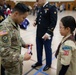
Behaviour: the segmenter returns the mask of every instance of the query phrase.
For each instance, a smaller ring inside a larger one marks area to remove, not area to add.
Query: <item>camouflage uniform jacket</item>
[[[2,65],[6,68],[4,69],[8,69],[7,70],[12,72],[12,69],[10,68],[16,69],[12,67],[16,67],[14,66],[18,64],[18,63],[23,61],[23,56],[19,53],[21,53],[21,47],[24,47],[25,45],[25,43],[20,36],[20,33],[19,26],[14,23],[10,16],[8,16],[0,25],[0,55],[2,58]]]

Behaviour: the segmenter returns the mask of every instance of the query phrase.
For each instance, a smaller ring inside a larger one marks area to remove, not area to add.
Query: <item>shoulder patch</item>
[[[2,37],[2,41],[5,43],[9,42],[8,41],[8,36],[7,35],[3,35]]]
[[[68,56],[69,55],[69,51],[64,51],[64,55]]]
[[[66,45],[62,47],[62,50],[71,50],[73,48],[71,47]]]
[[[0,32],[0,36],[2,36],[7,34],[9,33],[5,30],[1,31]]]

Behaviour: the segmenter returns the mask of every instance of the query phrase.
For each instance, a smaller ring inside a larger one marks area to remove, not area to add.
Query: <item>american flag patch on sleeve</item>
[[[9,33],[5,30],[1,31],[0,32],[0,36],[8,34]]]

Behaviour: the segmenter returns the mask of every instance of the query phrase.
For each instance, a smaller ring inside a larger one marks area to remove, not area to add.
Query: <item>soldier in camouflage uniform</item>
[[[59,46],[58,47],[57,51],[55,55],[57,58],[57,74],[55,75],[76,75],[76,49],[75,38],[73,34],[73,30],[74,31],[76,26],[75,19],[71,16],[65,16],[67,17],[63,17],[61,20],[60,25],[60,32],[62,36],[64,36]]]
[[[26,53],[23,55],[21,55],[21,47],[27,48],[29,44],[25,44],[25,43],[20,36],[19,24],[27,17],[29,10],[29,8],[25,5],[21,3],[17,3],[19,4],[16,4],[13,10],[11,15],[6,18],[1,24],[0,22],[0,55],[2,59],[1,62],[3,66],[5,69],[5,74],[8,75],[22,75],[22,62],[23,60],[27,60],[31,58],[31,55],[27,53]]]
[[[4,10],[4,6],[5,0],[0,0],[0,24],[5,18],[4,12],[7,10]],[[0,58],[0,75],[5,75],[4,70],[5,72],[5,70],[1,64],[1,56]]]

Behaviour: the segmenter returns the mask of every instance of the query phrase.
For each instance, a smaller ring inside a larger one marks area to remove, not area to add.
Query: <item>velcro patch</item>
[[[71,50],[72,48],[71,47],[66,45],[67,46],[63,46],[62,49],[63,50]]]
[[[68,56],[69,55],[69,51],[64,51],[64,55]]]
[[[1,31],[0,32],[0,36],[2,36],[7,34],[9,33],[5,30]]]
[[[7,35],[3,35],[2,37],[2,41],[5,43],[9,42],[8,41],[8,36]]]

